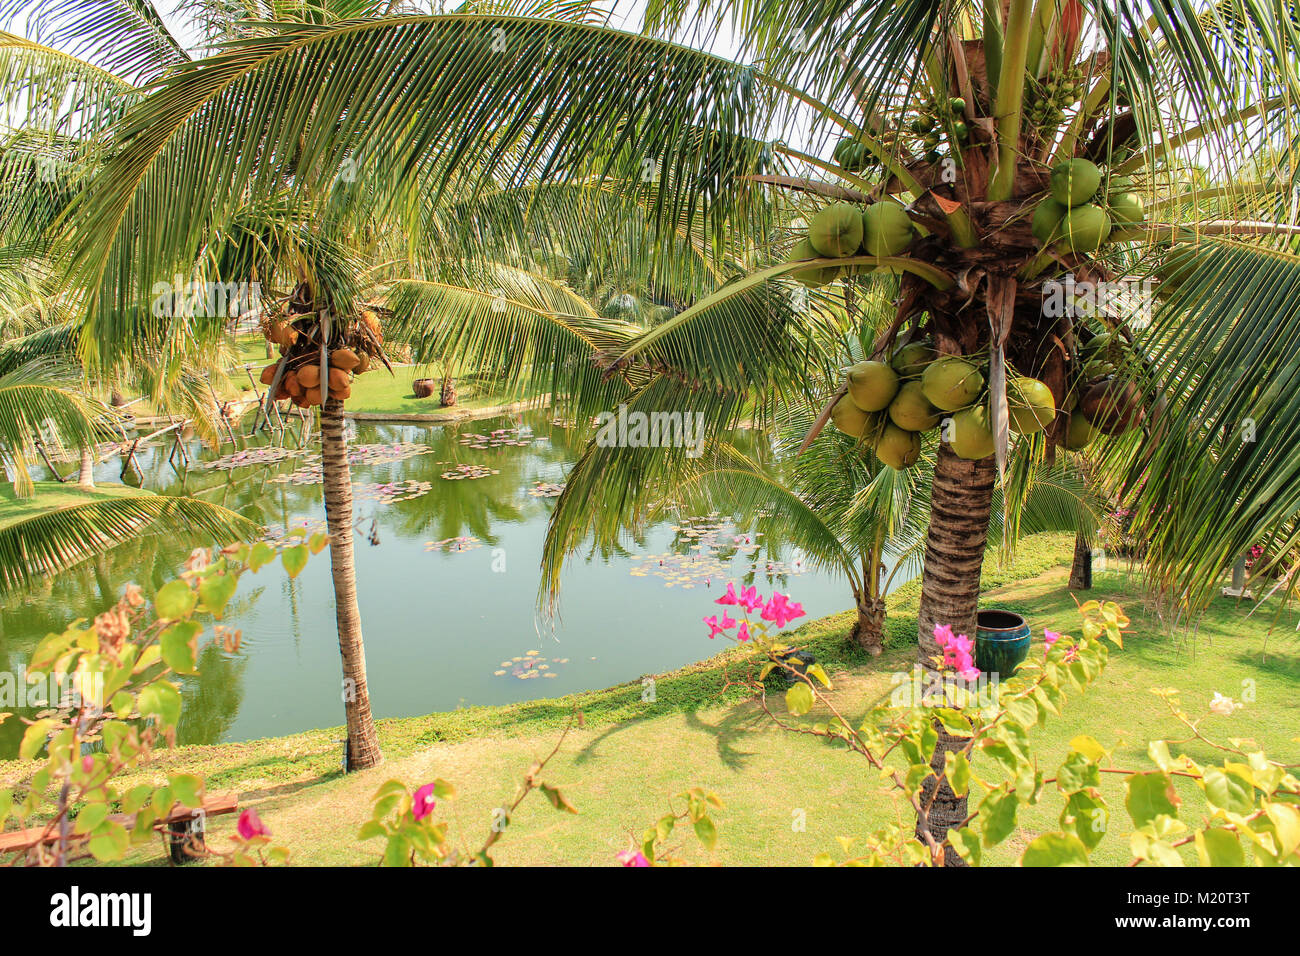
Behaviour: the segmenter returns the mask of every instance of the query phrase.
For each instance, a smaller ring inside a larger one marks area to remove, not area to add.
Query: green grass
[[[124,497],[153,494],[151,492],[124,485],[108,484],[98,486],[93,490],[84,490],[71,483],[63,484],[55,481],[35,482],[35,495],[21,499],[15,495],[11,482],[0,483],[0,530],[19,521],[46,513],[87,503],[117,497]]]
[[[182,769],[206,773],[211,790],[238,789],[300,864],[358,864],[378,858],[378,844],[361,845],[355,838],[377,786],[392,776],[416,786],[438,775],[457,784],[458,797],[439,806],[464,845],[476,846],[486,833],[492,809],[509,799],[530,762],[551,750],[575,703],[586,717],[544,774],[580,808],[577,816],[557,813],[537,794],[524,803],[494,855],[503,864],[610,864],[631,838],[662,813],[670,796],[692,785],[716,789],[728,807],[715,815],[720,826],[719,862],[806,864],[821,850],[836,852],[836,837],[857,835],[890,821],[908,824],[908,814],[859,757],[811,738],[783,733],[726,678],[745,669],[744,650],[734,650],[656,679],[656,701],[642,702],[640,682],[565,698],[379,722],[386,765],[345,778],[339,771],[339,729],[238,744],[182,748],[160,757],[148,774]],[[1091,597],[1119,599],[1134,620],[1124,648],[1113,652],[1106,672],[1087,695],[1071,694],[1062,716],[1032,733],[1042,767],[1059,765],[1073,736],[1086,732],[1113,749],[1115,765],[1147,770],[1147,741],[1187,736],[1149,689],[1177,686],[1188,709],[1200,714],[1215,691],[1240,699],[1253,687],[1253,701],[1231,717],[1208,717],[1202,727],[1214,738],[1253,738],[1276,760],[1300,761],[1294,739],[1300,720],[1300,648],[1287,610],[1277,633],[1267,634],[1271,616],[1227,600],[1216,601],[1194,635],[1164,633],[1127,574],[1100,573]],[[891,675],[907,670],[916,652],[903,640],[902,627],[915,627],[916,588],[908,588],[890,602],[897,637],[882,656],[871,660],[846,647],[843,639],[853,622],[850,612],[807,623],[796,632],[798,640],[815,652],[832,676],[837,707],[858,714],[891,688]],[[1072,541],[1068,536],[1046,535],[1029,540],[1012,567],[987,569],[985,603],[1026,613],[1039,640],[1044,627],[1071,632],[1077,623],[1074,595],[1064,587]],[[1054,827],[1060,804],[1050,798],[1021,812],[1019,832],[992,855],[992,862],[1011,863],[1034,834]],[[1106,795],[1116,809],[1116,832],[1103,840],[1095,861],[1114,865],[1128,860],[1120,784],[1108,775]],[[1196,742],[1181,747],[1199,761],[1215,758],[1210,748]],[[19,779],[25,768],[0,763],[0,784]],[[136,862],[161,863],[158,852],[139,851]],[[698,860],[700,851],[687,838],[682,852]],[[229,833],[233,820],[216,822],[217,834]]]

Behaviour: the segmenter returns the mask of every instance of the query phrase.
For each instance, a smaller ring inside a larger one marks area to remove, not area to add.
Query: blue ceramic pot
[[[975,645],[975,662],[980,671],[986,673],[992,679],[995,674],[1003,678],[1012,676],[1015,670],[1027,657],[1031,640],[1030,627],[1021,615],[1009,611],[990,609],[979,611],[977,617],[977,632]]]

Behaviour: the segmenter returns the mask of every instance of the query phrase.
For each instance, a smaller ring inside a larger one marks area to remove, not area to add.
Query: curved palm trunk
[[[365,769],[377,765],[382,757],[369,699],[361,622],[356,589],[353,542],[352,492],[345,437],[342,402],[330,398],[321,410],[321,429],[323,492],[328,525],[338,637],[342,661],[348,745],[348,771]]]
[[[974,461],[961,460],[945,445],[940,446],[933,478],[932,513],[927,535],[921,599],[918,616],[920,664],[925,668],[933,667],[931,658],[940,654],[933,632],[935,624],[948,624],[955,633],[975,634],[981,570],[985,552],[996,466],[992,457]],[[935,794],[936,777],[931,777],[923,784],[923,807],[934,797],[926,822],[936,842],[942,844],[948,830],[967,816],[967,799],[957,797],[945,781]],[[946,734],[936,722],[940,737],[930,765],[939,771],[944,767],[946,752],[964,747],[965,741]],[[964,866],[955,852],[944,853],[945,866]],[[918,837],[923,824],[918,820]]]
[[[883,651],[883,629],[886,613],[885,602],[878,598],[866,597],[857,604],[857,618],[849,638],[853,643],[872,656],[878,656]]]

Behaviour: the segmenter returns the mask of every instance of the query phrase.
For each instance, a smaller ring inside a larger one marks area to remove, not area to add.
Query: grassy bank
[[[46,513],[111,498],[148,495],[152,492],[118,484],[105,484],[96,486],[93,490],[82,489],[70,482],[65,484],[55,481],[35,482],[35,494],[22,499],[15,494],[11,482],[0,483],[0,530],[20,521],[24,521]]]
[[[907,817],[860,759],[814,739],[782,733],[726,678],[744,669],[743,651],[736,650],[656,678],[656,701],[642,701],[640,682],[564,698],[380,722],[386,765],[347,778],[338,771],[340,730],[322,730],[270,740],[178,750],[162,757],[149,772],[181,768],[206,774],[211,790],[238,789],[301,864],[353,864],[373,861],[379,851],[355,840],[376,787],[391,776],[417,785],[438,775],[455,783],[461,794],[440,807],[465,844],[477,844],[486,833],[492,809],[509,799],[528,764],[550,750],[575,703],[585,712],[584,727],[574,730],[544,776],[562,789],[581,811],[578,816],[557,814],[538,796],[523,804],[496,856],[503,864],[605,864],[662,811],[669,796],[692,785],[714,788],[725,801],[717,860],[727,863],[805,863],[843,837]],[[1074,735],[1085,731],[1115,749],[1116,765],[1145,768],[1148,739],[1185,736],[1149,688],[1179,686],[1188,709],[1201,713],[1215,691],[1240,699],[1252,687],[1254,700],[1232,717],[1209,717],[1203,727],[1213,736],[1255,738],[1273,757],[1296,762],[1295,726],[1300,726],[1300,652],[1289,610],[1278,632],[1269,637],[1270,615],[1224,600],[1216,602],[1195,635],[1167,635],[1145,610],[1133,582],[1124,573],[1100,573],[1092,596],[1119,599],[1135,622],[1123,650],[1113,653],[1108,671],[1088,696],[1071,695],[1063,715],[1033,733],[1043,767],[1058,764]],[[916,588],[906,588],[891,600],[892,647],[873,661],[843,645],[852,617],[847,613],[808,623],[797,631],[799,641],[814,651],[833,677],[837,704],[851,713],[864,711],[913,660],[904,629],[915,628]],[[1077,619],[1074,596],[1064,588],[1071,543],[1065,535],[1031,538],[1011,568],[989,567],[984,604],[1018,609],[1030,619],[1040,640],[1042,627],[1071,631]],[[1008,863],[1037,831],[1052,828],[1059,806],[1049,800],[1021,814],[1021,830],[993,859]],[[1128,841],[1124,832],[1102,842],[1097,862],[1122,863]],[[0,764],[0,784],[22,777],[22,766]],[[1186,748],[1199,760],[1214,756],[1200,744]],[[135,862],[161,862],[160,854],[139,852]],[[1123,803],[1116,783],[1107,794],[1115,806]],[[229,820],[216,823],[217,833],[229,832]]]

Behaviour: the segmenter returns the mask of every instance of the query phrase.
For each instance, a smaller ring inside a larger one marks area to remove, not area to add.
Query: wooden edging
[[[192,809],[176,803],[165,818],[157,820],[154,824],[154,829],[162,829],[172,824],[188,821],[202,812],[205,817],[234,813],[238,808],[238,794],[231,792],[205,798],[200,809]],[[59,831],[45,826],[40,826],[0,834],[0,855],[30,849],[37,845],[55,843],[59,837]],[[107,819],[121,824],[128,829],[133,829],[135,821],[135,814],[112,814]],[[77,834],[72,837],[77,841],[89,839],[89,834]]]

